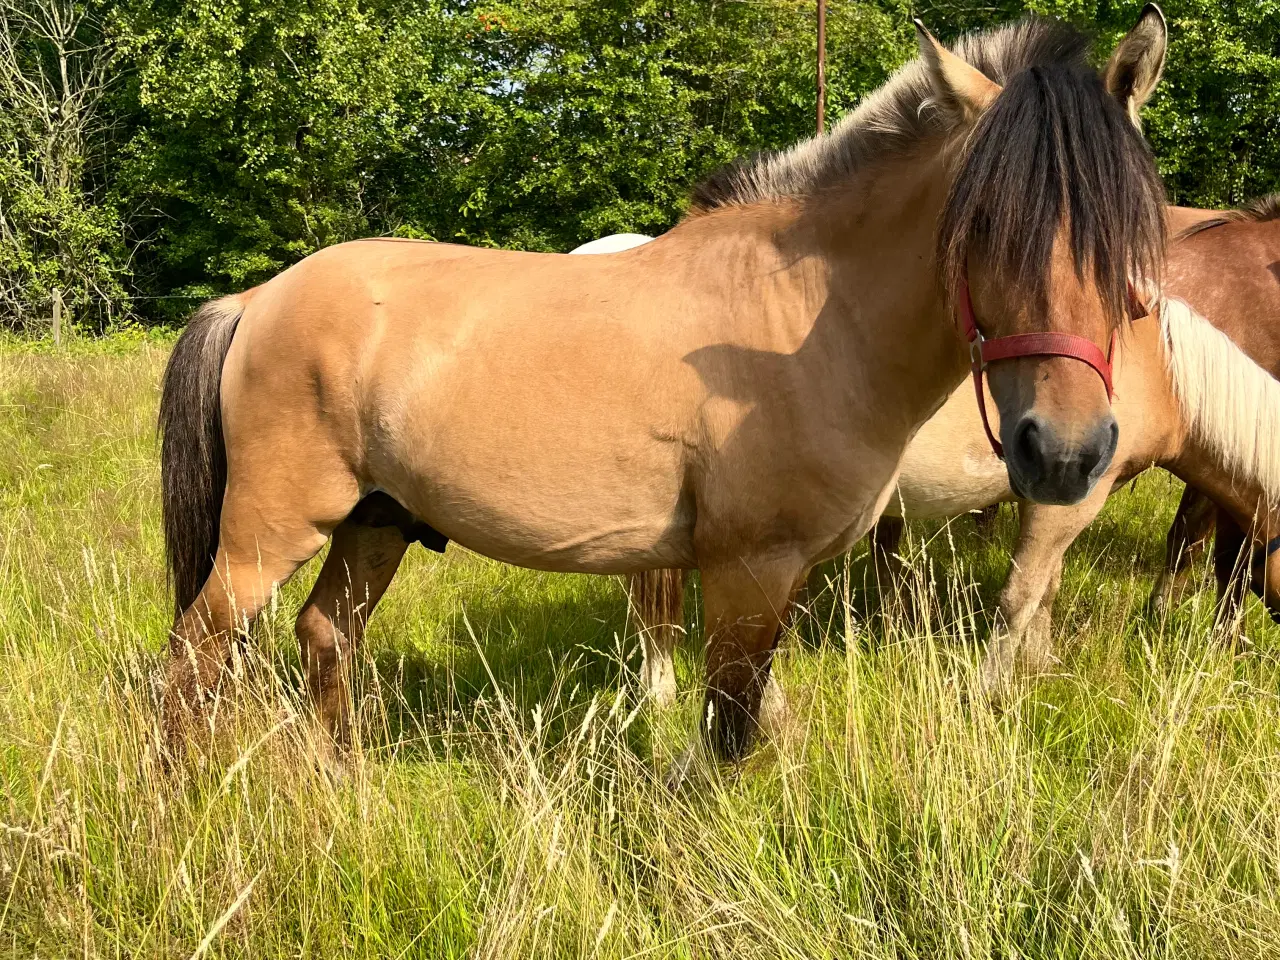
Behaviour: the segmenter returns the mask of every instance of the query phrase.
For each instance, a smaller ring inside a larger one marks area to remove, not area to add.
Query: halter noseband
[[[1116,332],[1112,332],[1110,344],[1106,354],[1093,342],[1082,336],[1060,332],[1034,332],[989,339],[983,337],[977,326],[966,273],[961,274],[957,298],[965,335],[970,347],[971,368],[977,401],[985,433],[997,458],[1004,459],[1004,448],[990,427],[983,387],[983,372],[988,364],[994,361],[1026,356],[1061,356],[1076,359],[1087,364],[1099,374],[1106,388],[1109,403],[1113,397],[1111,358],[1114,352]],[[1130,286],[1130,312],[1134,319],[1146,315],[1147,311]]]

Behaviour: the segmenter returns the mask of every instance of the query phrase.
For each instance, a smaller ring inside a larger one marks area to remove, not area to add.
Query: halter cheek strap
[[[983,387],[983,372],[989,363],[1010,358],[1033,356],[1060,356],[1074,358],[1092,367],[1102,379],[1110,402],[1113,396],[1111,357],[1114,352],[1116,335],[1113,331],[1107,354],[1090,340],[1078,335],[1060,332],[1035,332],[990,339],[984,338],[978,328],[966,275],[961,275],[957,298],[965,335],[970,347],[971,369],[977,402],[985,432],[997,458],[1004,459],[1003,447],[990,426]],[[1131,311],[1141,310],[1141,316],[1147,312],[1130,291]]]

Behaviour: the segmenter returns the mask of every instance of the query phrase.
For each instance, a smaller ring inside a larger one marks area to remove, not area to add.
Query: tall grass
[[[345,777],[327,774],[299,675],[292,621],[317,569],[313,561],[281,594],[238,659],[241,682],[219,709],[216,756],[184,777],[164,777],[155,764],[157,681],[169,619],[159,535],[153,414],[164,349],[143,343],[117,355],[86,348],[63,358],[0,345],[0,956],[454,957],[1264,957],[1280,955],[1280,633],[1251,609],[1248,652],[1236,655],[1212,638],[1208,592],[1159,623],[1144,608],[1177,489],[1157,475],[1118,497],[1072,552],[1057,609],[1055,639],[1063,666],[996,715],[977,697],[977,663],[1015,529],[1007,511],[988,541],[965,520],[913,532],[911,599],[883,612],[860,588],[866,564],[861,557],[799,616],[776,667],[791,704],[792,730],[758,750],[740,771],[706,770],[675,796],[662,787],[662,771],[694,732],[700,654],[694,639],[680,653],[681,706],[660,717],[638,699],[636,639],[626,634],[623,586],[612,578],[547,575],[505,567],[453,548],[441,559],[415,547],[371,625],[358,667],[356,749]]]

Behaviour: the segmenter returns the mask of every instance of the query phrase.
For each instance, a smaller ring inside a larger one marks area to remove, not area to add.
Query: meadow
[[[581,957],[1258,958],[1280,956],[1280,634],[1252,600],[1237,650],[1212,633],[1211,590],[1190,596],[1164,620],[1145,606],[1181,485],[1155,472],[1117,496],[1071,552],[1054,619],[1061,666],[995,713],[977,697],[978,664],[1017,525],[1011,507],[983,534],[968,519],[911,528],[912,601],[883,608],[865,584],[865,547],[799,612],[775,667],[792,706],[792,728],[736,770],[706,770],[680,793],[666,791],[661,774],[695,731],[701,629],[693,612],[678,658],[680,705],[661,715],[638,697],[639,644],[627,631],[625,588],[618,578],[542,574],[503,566],[452,546],[443,558],[415,546],[372,623],[358,662],[356,746],[344,777],[324,771],[291,626],[318,567],[314,561],[286,586],[236,658],[237,692],[219,707],[215,753],[180,776],[165,776],[156,763],[157,684],[172,613],[163,570],[154,412],[167,345],[163,340],[109,338],[56,352],[30,343],[0,341],[0,957]]]

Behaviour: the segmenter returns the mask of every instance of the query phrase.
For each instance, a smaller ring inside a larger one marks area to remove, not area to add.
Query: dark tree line
[[[716,165],[760,147],[784,146],[813,132],[814,82],[814,0],[523,0],[503,3],[456,0],[0,0],[0,325],[38,331],[57,288],[77,323],[95,330],[117,321],[176,322],[197,298],[255,284],[323,245],[381,233],[555,251],[615,230],[660,232],[678,219],[690,184]],[[1229,205],[1280,187],[1280,0],[1172,0],[1166,6],[1173,41],[1165,79],[1146,124],[1173,199],[1197,205]],[[1028,9],[1093,26],[1102,50],[1133,22],[1142,3],[1083,0],[975,4],[958,0],[829,0],[829,113],[838,117],[915,51],[909,16],[918,12],[941,37],[1019,16]]]

